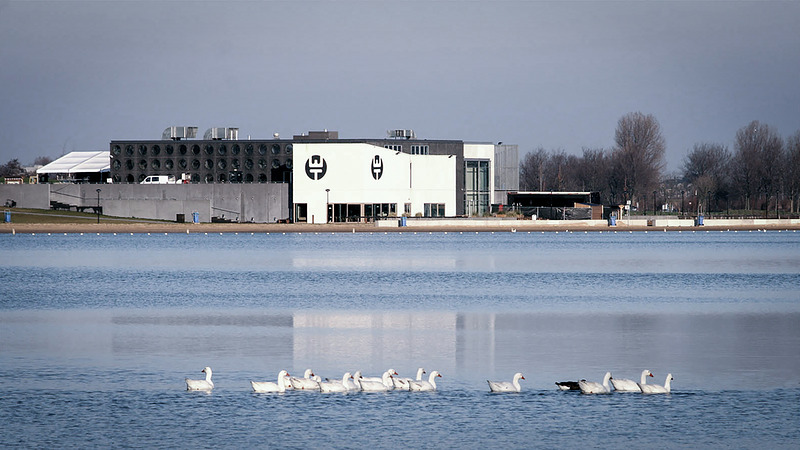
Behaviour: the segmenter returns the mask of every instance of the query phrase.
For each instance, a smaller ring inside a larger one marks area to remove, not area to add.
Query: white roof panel
[[[98,173],[110,171],[110,155],[109,151],[98,151],[94,152],[71,152],[36,170],[38,174],[53,173],[64,173],[68,174],[77,173]]]

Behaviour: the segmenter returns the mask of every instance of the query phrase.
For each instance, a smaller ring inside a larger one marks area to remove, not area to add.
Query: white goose
[[[409,378],[405,378],[393,377],[394,384],[394,388],[400,390],[410,390],[410,381],[422,381],[422,375],[426,373],[424,368],[420,367],[417,372],[415,380]]]
[[[320,391],[324,393],[345,392],[349,391],[347,384],[352,377],[350,373],[348,372],[343,375],[342,381],[336,380],[331,380],[319,382],[319,387]]]
[[[521,392],[521,387],[518,380],[525,380],[525,379],[522,373],[516,373],[513,378],[512,382],[498,381],[491,381],[487,380],[490,388],[490,392]]]
[[[639,383],[629,379],[620,379],[612,378],[611,383],[615,390],[621,392],[642,392],[641,385],[645,385],[647,380],[646,379],[648,376],[653,377],[652,373],[648,369],[644,369],[641,374],[641,378]]]
[[[315,378],[318,378],[311,369],[306,369],[305,373],[303,378],[290,377],[290,382],[293,389],[298,390],[320,390],[319,383]]]
[[[378,377],[367,376],[363,376],[361,377],[362,381],[376,381],[383,382],[385,373],[388,373],[393,376],[398,375],[396,371],[395,370],[390,368],[380,376]],[[360,371],[356,372],[360,374]],[[393,388],[393,383],[392,386]]]
[[[276,392],[281,393],[285,392],[289,381],[288,382],[289,375],[286,370],[281,370],[278,375],[277,382],[263,381],[265,382],[250,381],[253,390],[258,393],[269,393]]]
[[[644,384],[640,385],[641,390],[643,394],[651,394],[666,393],[670,393],[671,389],[671,381],[673,381],[673,377],[671,373],[666,376],[665,384],[663,386],[654,384]]]
[[[440,373],[434,370],[430,374],[428,380],[409,380],[409,391],[436,391],[437,389],[435,378],[442,377]]]
[[[579,386],[583,394],[607,394],[611,392],[611,389],[609,385],[609,382],[612,378],[611,372],[607,372],[604,377],[602,384],[597,382],[592,382],[583,380],[579,381]]]
[[[187,390],[202,390],[209,391],[213,389],[214,385],[211,379],[212,377],[212,371],[210,367],[205,367],[201,372],[206,373],[205,380],[194,380],[186,378],[185,381],[187,386]]]
[[[393,385],[392,376],[389,371],[384,372],[381,381],[365,380],[358,370],[353,376],[355,385],[363,392],[383,392],[391,390]]]

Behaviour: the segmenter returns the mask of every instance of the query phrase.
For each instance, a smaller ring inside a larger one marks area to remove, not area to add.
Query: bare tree
[[[613,185],[617,188],[621,187],[627,198],[635,199],[657,188],[665,165],[664,157],[665,149],[665,140],[661,134],[660,125],[653,115],[646,115],[640,112],[626,114],[619,120],[615,135],[616,146],[613,157],[614,163]]]
[[[784,173],[784,184],[786,192],[789,196],[790,200],[790,212],[800,212],[800,202],[798,198],[800,195],[800,129],[795,134],[789,137],[786,142],[786,161],[784,165],[786,169]]]
[[[770,126],[753,120],[751,123],[739,129],[736,135],[734,156],[732,162],[732,176],[739,191],[743,198],[746,209],[751,209],[753,205],[751,202],[757,194],[764,193],[768,202],[772,195],[776,193],[779,186],[783,141],[779,134]]]
[[[41,165],[43,166],[49,164],[53,159],[47,156],[39,156],[34,160],[33,165]]]
[[[722,193],[727,196],[727,186],[728,173],[731,157],[729,150],[724,145],[708,143],[694,144],[693,150],[684,158],[683,180],[697,190],[700,198],[716,198]],[[712,205],[706,205],[707,209]]]
[[[573,159],[569,157],[563,149],[551,152],[545,165],[544,176],[544,189],[552,191],[563,191],[574,184],[574,175],[573,177],[574,168]]]
[[[549,159],[549,156],[544,148],[540,147],[538,149],[525,155],[520,166],[520,187],[522,190],[535,191],[540,191],[544,190],[545,167]]]
[[[613,204],[617,201],[609,183],[610,169],[610,158],[609,153],[602,149],[594,149],[584,148],[581,158],[575,157],[575,162],[576,166],[574,176],[574,187],[579,190],[584,191],[595,191],[600,193],[600,197],[606,203]]]

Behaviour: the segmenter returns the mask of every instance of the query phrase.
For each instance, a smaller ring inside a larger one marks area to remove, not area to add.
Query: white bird
[[[409,391],[436,391],[437,389],[435,378],[442,377],[439,372],[434,370],[430,373],[428,381],[422,380],[409,380]]]
[[[654,384],[644,384],[640,385],[641,390],[643,394],[651,394],[666,393],[670,393],[671,389],[671,381],[673,381],[673,377],[671,373],[666,376],[665,384],[663,386]]]
[[[336,380],[331,380],[319,382],[319,388],[321,392],[329,393],[338,392],[346,392],[349,390],[347,386],[348,382],[352,378],[351,374],[348,372],[343,375],[342,381]]]
[[[288,382],[289,375],[286,370],[281,370],[278,375],[277,382],[263,381],[265,382],[250,381],[253,390],[258,393],[269,393],[276,392],[281,393],[285,392],[289,381]]]
[[[602,384],[597,382],[592,382],[583,380],[579,381],[579,385],[582,393],[587,394],[606,394],[611,392],[611,389],[609,385],[609,382],[612,378],[611,372],[607,372],[604,377]]]
[[[392,376],[389,371],[383,372],[382,381],[365,380],[361,375],[359,370],[353,376],[355,384],[361,391],[368,392],[384,392],[392,389],[393,383],[391,380]]]
[[[620,379],[612,378],[611,383],[615,390],[621,392],[642,392],[641,385],[645,385],[647,380],[646,379],[648,376],[653,377],[652,373],[648,369],[644,369],[641,374],[641,378],[639,383],[629,379]]]
[[[410,390],[410,381],[418,381],[422,380],[422,375],[426,373],[424,368],[420,367],[417,372],[415,380],[409,378],[405,378],[393,377],[394,385],[395,389],[402,390]]]
[[[186,378],[185,381],[187,386],[187,390],[202,390],[209,391],[213,389],[214,385],[211,379],[212,377],[212,371],[210,367],[206,367],[200,372],[204,372],[206,375],[205,380],[194,380]]]
[[[296,390],[320,390],[319,383],[315,378],[316,376],[311,369],[307,369],[304,373],[304,377],[302,378],[291,377],[290,380],[292,388]]]
[[[342,382],[348,391],[352,391],[359,390],[359,387],[355,384],[354,380],[354,376],[350,376],[349,372],[346,373],[346,378],[343,378]]]
[[[361,379],[363,380],[361,381],[377,381],[381,382],[385,379],[384,378],[385,373],[388,373],[393,376],[398,375],[396,371],[395,370],[390,368],[380,376],[379,377],[367,376],[366,377],[362,375]],[[360,371],[357,372],[360,373]]]
[[[521,392],[521,387],[519,383],[519,379],[525,380],[525,379],[522,373],[516,373],[513,378],[512,382],[498,381],[491,381],[487,380],[490,388],[490,392]]]

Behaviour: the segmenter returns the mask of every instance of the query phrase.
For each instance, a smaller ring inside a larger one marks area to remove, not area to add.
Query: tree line
[[[17,158],[9,160],[6,164],[0,164],[0,177],[17,177],[26,176],[27,172]],[[45,165],[51,162],[51,158],[44,156],[39,156],[34,161],[34,166],[41,165]]]
[[[620,205],[630,201],[633,208],[643,212],[678,212],[686,214],[719,213],[753,214],[757,209],[765,214],[798,213],[800,208],[800,130],[785,139],[772,126],[754,121],[740,128],[736,134],[732,152],[726,145],[717,143],[697,143],[684,157],[682,167],[674,174],[665,174],[665,141],[658,122],[653,115],[634,112],[620,118],[615,131],[615,145],[611,148],[584,148],[581,156],[569,155],[563,150],[546,150],[541,147],[525,155],[520,164],[520,191],[598,191],[605,205]]]

